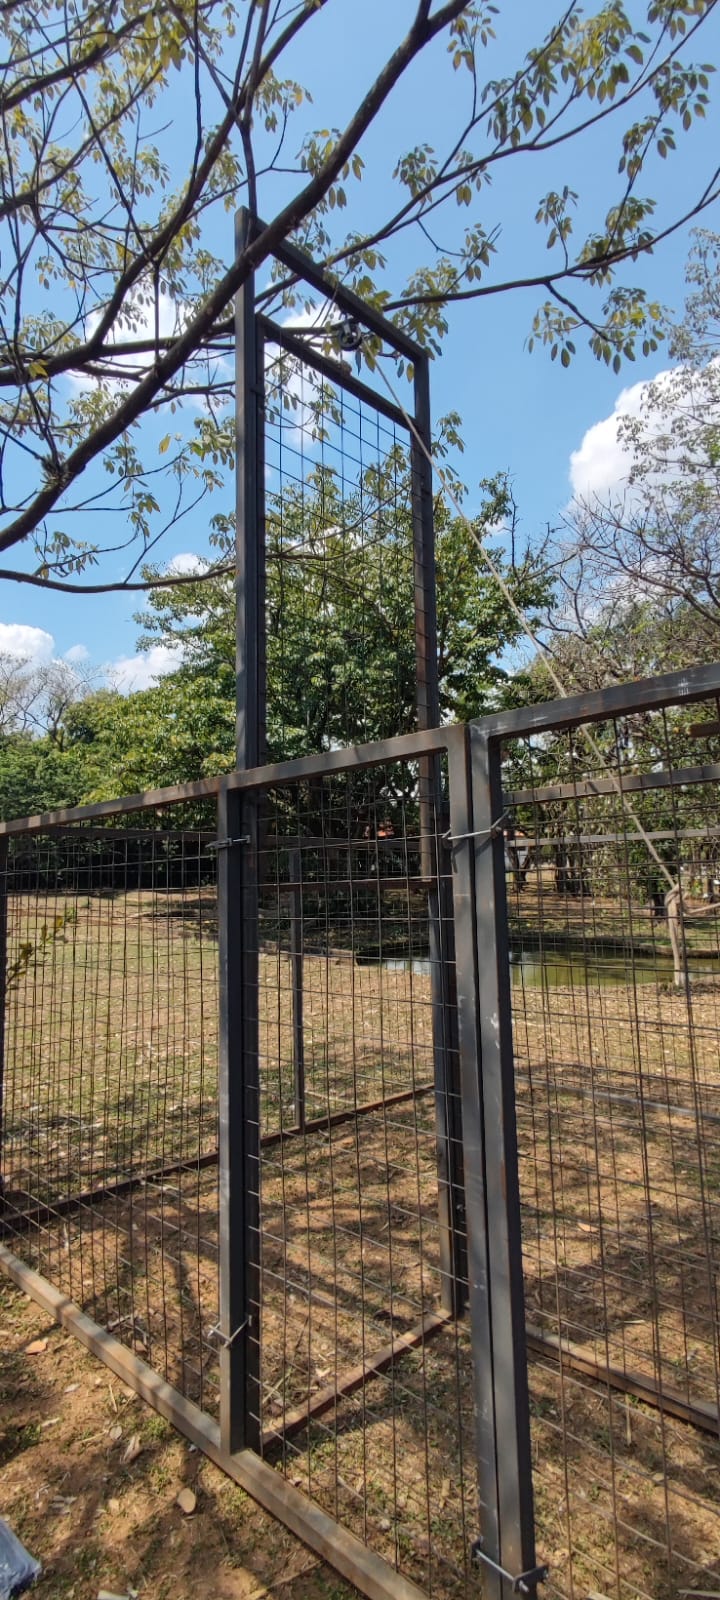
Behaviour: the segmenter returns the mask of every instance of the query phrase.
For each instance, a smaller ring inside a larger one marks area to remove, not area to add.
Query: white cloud
[[[157,304],[157,319],[154,296],[145,284],[131,308],[132,323],[114,324],[107,336],[106,345],[153,338],[157,332],[160,337],[167,337],[180,332],[187,317],[186,308],[161,290]],[[138,356],[116,356],[114,363],[117,370],[129,369],[127,379],[116,375],[111,381],[111,387],[119,387],[135,381],[135,370],[139,364],[145,365],[151,358],[146,354]],[[71,388],[82,390],[91,388],[97,379],[70,372],[67,376]],[[101,319],[101,311],[90,313],[86,320],[84,331],[86,339],[92,337]]]
[[[586,431],[579,449],[571,453],[570,461],[570,481],[575,499],[587,499],[596,496],[606,498],[625,487],[632,463],[630,454],[619,436],[619,427],[625,417],[639,415],[648,384],[640,382],[621,391],[611,415],[596,423]]]
[[[283,352],[281,347],[269,340],[265,347],[265,368],[270,400],[278,402],[277,413],[273,418],[273,427],[289,447],[299,448],[301,444],[309,451],[317,441],[317,424],[315,409],[321,390],[321,382],[310,365],[299,364],[294,357]],[[289,332],[315,329],[319,335],[341,320],[339,310],[331,301],[323,300],[299,311],[288,311],[279,324],[287,327]],[[314,348],[322,352],[324,348],[322,338],[316,340],[304,340],[310,357]],[[283,405],[278,382],[278,375],[283,395],[289,399],[290,405],[287,411]],[[337,351],[332,354],[337,360]]]
[[[642,381],[620,391],[611,414],[588,429],[579,448],[570,457],[570,480],[575,500],[608,499],[626,491],[633,462],[632,452],[622,441],[622,426],[625,421],[643,415],[643,430],[646,438],[666,432],[682,417],[701,418],[708,408],[717,406],[717,365],[713,360],[703,372],[693,377],[684,366],[662,370],[651,380]]]
[[[167,575],[180,576],[204,573],[208,566],[206,558],[191,552],[180,552],[171,558],[166,569]]]
[[[85,645],[81,643],[76,643],[67,650],[64,655],[64,660],[74,665],[88,661],[90,656],[89,651]]]
[[[175,670],[180,664],[182,657],[182,649],[178,646],[157,645],[132,657],[122,657],[108,665],[106,669],[107,678],[110,685],[121,693],[126,694],[150,687],[161,677]]]
[[[31,625],[0,623],[0,655],[10,655],[30,662],[35,665],[44,665],[53,659],[55,644],[53,636],[45,630]]]

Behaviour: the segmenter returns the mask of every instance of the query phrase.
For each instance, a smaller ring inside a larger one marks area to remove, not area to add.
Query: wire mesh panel
[[[447,1277],[457,1271],[459,1244],[446,1175],[459,1167],[459,1148],[447,1148],[460,1113],[449,1082],[438,1087],[429,894],[449,872],[449,857],[435,829],[421,838],[418,762],[389,764],[276,787],[264,794],[258,876],[260,885],[259,1004],[260,1025],[261,1233],[260,1352],[262,1449],[285,1475],[430,1594],[461,1595],[478,1585],[469,1567],[477,1504],[469,1329],[445,1310]]]
[[[265,605],[268,750],[276,759],[386,737],[417,727],[415,544],[413,512],[413,471],[408,430],[378,407],[371,393],[366,399],[343,387],[343,368],[335,362],[333,379],[317,367],[313,348],[276,343],[283,331],[267,325],[264,349]]]
[[[720,1586],[718,1369],[720,1216],[716,1138],[720,1121],[720,904],[718,897],[720,814],[717,721],[678,708],[632,714],[633,690],[627,687],[627,715],[584,728],[549,730],[504,744],[505,837],[515,1065],[538,1544],[551,1567],[550,1588],[568,1597],[599,1593],[614,1600],[663,1599]]]
[[[2,1091],[0,1235],[12,1250],[205,1410],[216,1406],[217,1354],[211,1331],[217,1320],[217,916],[213,817],[175,807],[145,811],[134,828],[122,818],[11,837],[5,854],[1,896],[5,917],[5,1058]]]

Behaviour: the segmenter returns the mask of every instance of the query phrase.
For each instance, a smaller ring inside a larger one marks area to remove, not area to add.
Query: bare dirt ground
[[[6,1281],[0,1281],[0,1511],[44,1569],[36,1593],[44,1600],[95,1600],[102,1588],[123,1597],[133,1591],[156,1600],[313,1600],[352,1600],[355,1592],[134,1396],[113,1375]],[[195,1513],[185,1516],[175,1501],[183,1487],[190,1487],[198,1498]],[[136,1439],[141,1451],[125,1465],[123,1457]],[[43,1348],[36,1354],[26,1353],[38,1340]]]

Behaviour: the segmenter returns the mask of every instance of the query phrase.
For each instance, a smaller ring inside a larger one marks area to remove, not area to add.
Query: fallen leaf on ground
[[[195,1511],[197,1504],[197,1497],[192,1489],[185,1487],[181,1489],[176,1498],[176,1504],[186,1517],[190,1515]]]
[[[44,1353],[48,1347],[48,1338],[42,1338],[32,1341],[29,1345],[25,1347],[25,1355],[34,1355]]]
[[[109,1437],[113,1442],[117,1442],[122,1436],[122,1427],[118,1424],[114,1424],[109,1431]]]
[[[135,1460],[142,1452],[142,1445],[138,1434],[133,1434],[129,1439],[122,1457],[123,1464],[129,1464]]]

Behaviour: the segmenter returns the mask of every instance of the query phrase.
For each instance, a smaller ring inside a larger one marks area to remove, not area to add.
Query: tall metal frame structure
[[[413,402],[407,414],[385,395],[377,392],[341,361],[317,349],[297,333],[256,311],[256,274],[250,273],[235,297],[236,392],[236,590],[237,768],[257,767],[266,759],[267,675],[265,576],[266,528],[265,505],[265,349],[271,343],[391,422],[409,439],[413,549],[416,718],[419,734],[440,726],[434,521],[432,485],[429,356],[418,343],[291,243],[284,242],[275,249],[275,257],[293,279],[316,292],[350,323],[360,343],[366,333],[413,367]],[[439,870],[440,838],[433,838],[429,820],[443,815],[439,760],[426,756],[420,762],[419,801],[429,905],[429,947],[432,989],[439,1204],[443,1241],[443,1310],[459,1315],[466,1295],[467,1263],[452,902],[448,881]],[[239,257],[263,227],[245,207],[236,213],[236,252]],[[298,1105],[303,1099],[301,1056],[302,977],[299,963],[294,1001],[298,1072]],[[238,832],[251,835],[257,847],[257,813],[248,811],[236,819]],[[257,899],[245,907],[245,945],[252,946]]]

